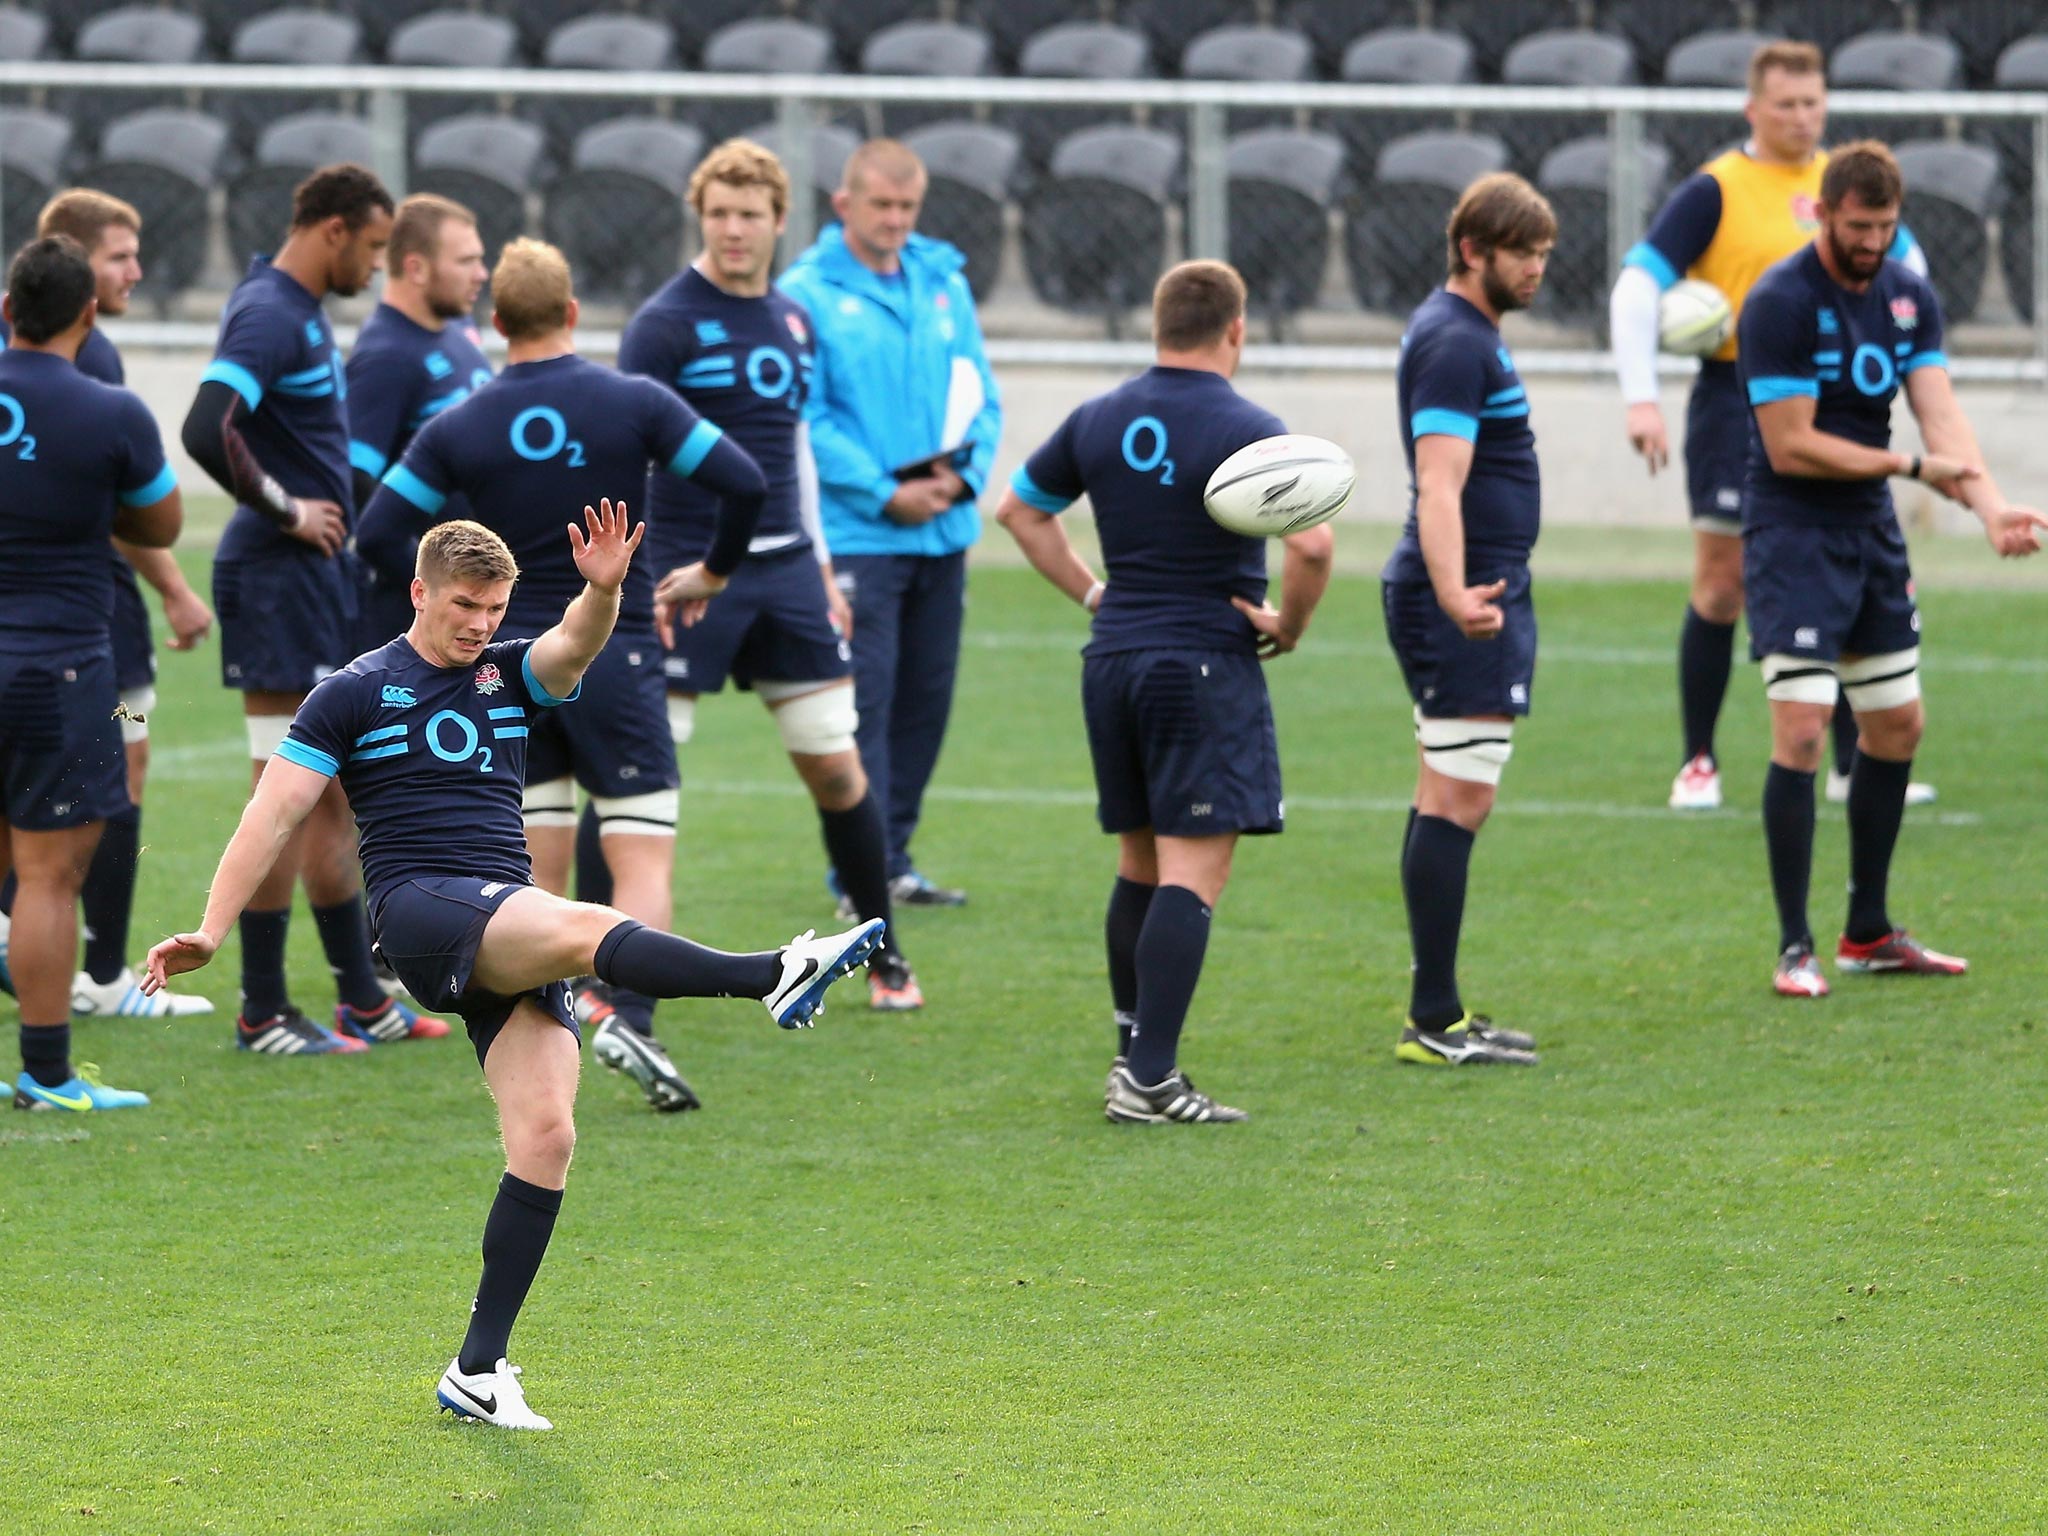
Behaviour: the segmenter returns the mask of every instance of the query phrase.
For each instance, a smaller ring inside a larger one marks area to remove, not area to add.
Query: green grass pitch
[[[1535,706],[1477,856],[1462,969],[1470,1001],[1540,1035],[1539,1069],[1439,1074],[1394,1064],[1408,958],[1394,862],[1412,770],[1410,734],[1364,554],[1337,580],[1304,650],[1271,668],[1291,809],[1288,834],[1243,846],[1183,1047],[1196,1080],[1253,1113],[1245,1127],[1129,1131],[1100,1117],[1111,1039],[1099,926],[1113,849],[1094,829],[1077,694],[1080,615],[1021,569],[977,569],[958,710],[918,851],[933,875],[971,887],[969,908],[902,919],[931,1007],[910,1019],[872,1018],[848,987],[813,1033],[783,1035],[751,1004],[664,1005],[661,1029],[708,1108],[657,1118],[624,1079],[589,1068],[578,1159],[551,1254],[512,1345],[552,1436],[464,1428],[432,1411],[433,1381],[459,1341],[498,1163],[490,1104],[463,1040],[297,1063],[232,1050],[235,946],[198,981],[224,1011],[209,1022],[81,1024],[77,1052],[157,1101],[134,1115],[0,1119],[0,1531],[249,1532],[1989,1532],[2045,1526],[2042,1294],[2048,814],[2037,799],[2048,729],[2037,585],[2005,586],[1982,544],[1924,553],[1933,814],[1910,812],[1894,872],[1895,914],[1975,966],[1960,983],[1844,979],[1825,1004],[1779,1003],[1767,989],[1774,935],[1756,807],[1765,753],[1756,676],[1739,668],[1724,731],[1730,810],[1683,820],[1660,809],[1678,749],[1671,655],[1682,597],[1666,542],[1584,532],[1550,539]],[[677,922],[707,942],[761,946],[826,920],[815,821],[756,704],[707,701],[686,758]],[[165,660],[135,947],[191,922],[244,793],[240,734],[211,647]],[[1822,807],[1814,925],[1836,932],[1846,856],[1839,809]],[[304,909],[293,933],[294,986],[310,1008],[331,998]]]

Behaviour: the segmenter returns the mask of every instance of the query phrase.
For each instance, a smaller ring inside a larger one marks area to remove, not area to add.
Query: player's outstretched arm
[[[1291,652],[1298,646],[1328,585],[1333,569],[1334,531],[1326,524],[1284,536],[1280,607],[1276,610],[1268,604],[1254,605],[1240,596],[1231,600],[1259,632],[1258,651],[1263,660]]]
[[[1921,458],[1920,476],[1941,493],[1969,507],[1983,522],[1989,542],[2002,558],[2028,555],[2040,550],[2039,530],[2048,527],[2048,519],[2034,509],[2009,505],[1987,469],[1950,480],[1935,479],[1932,467],[1950,461],[1971,465],[1981,463],[1980,448],[1945,368],[1921,367],[1906,374],[1906,392],[1929,453]]]
[[[1059,516],[1028,505],[1013,489],[1006,489],[996,512],[997,521],[1011,534],[1034,569],[1069,598],[1092,611],[1100,604],[1104,584],[1072,547]]]
[[[570,697],[614,630],[620,607],[620,588],[645,532],[645,522],[633,526],[626,503],[601,500],[598,509],[583,508],[584,526],[567,525],[573,559],[587,586],[568,606],[561,621],[535,640],[528,657],[533,676],[550,695],[561,700]]]
[[[141,989],[151,995],[163,987],[171,977],[205,966],[273,866],[290,836],[318,802],[328,783],[329,776],[273,754],[222,857],[210,889],[205,913],[198,930],[174,935],[155,945],[149,952]]]

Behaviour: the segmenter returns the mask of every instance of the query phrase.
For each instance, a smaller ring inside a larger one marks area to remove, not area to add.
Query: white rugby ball
[[[1658,319],[1660,345],[1664,351],[1680,355],[1700,357],[1710,356],[1725,342],[1733,329],[1733,313],[1727,297],[1713,284],[1697,279],[1684,279],[1661,294]]]
[[[1318,525],[1337,515],[1349,501],[1357,481],[1355,465],[1344,449],[1327,440],[1299,433],[1267,438],[1241,448],[1219,465],[1204,489],[1204,504],[1211,518],[1224,528],[1250,537],[1278,537]]]

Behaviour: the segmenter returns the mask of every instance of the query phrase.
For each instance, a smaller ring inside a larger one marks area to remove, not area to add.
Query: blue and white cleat
[[[520,1381],[521,1369],[500,1358],[493,1370],[469,1375],[461,1371],[458,1357],[445,1371],[436,1389],[439,1408],[452,1412],[460,1419],[511,1429],[545,1431],[553,1429],[551,1421],[534,1412],[526,1403]]]
[[[819,939],[811,929],[795,937],[781,953],[782,976],[776,988],[762,1000],[773,1018],[783,1029],[807,1028],[820,1010],[825,992],[832,983],[859,968],[880,944],[887,924],[875,918],[845,932]]]
[[[211,1014],[215,1005],[205,996],[161,990],[152,996],[143,992],[132,969],[126,967],[108,983],[95,982],[88,972],[80,971],[75,977],[71,995],[71,1007],[74,1015],[84,1017],[126,1017],[159,1019]]]
[[[14,1106],[18,1110],[71,1112],[76,1113],[147,1106],[150,1101],[145,1093],[109,1087],[100,1082],[98,1066],[88,1063],[78,1063],[70,1080],[56,1087],[44,1087],[24,1070],[15,1083]]]

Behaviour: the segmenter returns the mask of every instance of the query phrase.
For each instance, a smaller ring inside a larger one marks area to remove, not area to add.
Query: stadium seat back
[[[1097,22],[1103,13],[1096,0],[971,0],[960,7],[962,17],[988,31],[1002,67],[1020,70],[1022,53],[1032,38],[1058,26]]]
[[[1022,145],[1018,134],[998,125],[956,118],[928,125],[906,135],[905,143],[921,158],[930,174],[942,176],[982,191],[999,203],[1010,193],[1022,166]]]
[[[235,29],[229,52],[233,62],[251,64],[343,65],[355,61],[361,44],[361,23],[352,16],[300,8],[289,8],[253,17]]]
[[[572,156],[572,166],[580,170],[606,169],[636,173],[679,199],[687,194],[690,178],[706,147],[701,132],[685,124],[657,118],[630,116],[599,123],[579,134]]]
[[[1727,29],[1704,32],[1687,38],[1675,45],[1665,57],[1663,76],[1665,85],[1676,87],[1705,87],[1746,88],[1749,61],[1758,47],[1770,40],[1764,33],[1742,29]]]
[[[80,29],[74,51],[80,61],[111,62],[192,63],[199,59],[204,43],[204,24],[196,17],[185,13],[154,7],[129,6],[95,16]]]
[[[1473,41],[1480,74],[1487,79],[1497,78],[1507,53],[1517,41],[1534,33],[1574,28],[1581,22],[1577,0],[1438,0],[1433,9],[1433,25],[1462,33]]]
[[[276,121],[264,131],[255,149],[256,164],[318,167],[341,162],[369,164],[374,154],[374,138],[368,122],[360,118],[340,113],[316,112],[298,114]]]
[[[1635,52],[1625,38],[1611,34],[1572,30],[1541,32],[1522,38],[1509,49],[1503,64],[1503,83],[1516,85],[1619,86],[1636,82]]]
[[[340,0],[339,8],[356,17],[362,26],[364,46],[374,55],[383,53],[399,33],[414,20],[424,15],[446,13],[459,7],[459,0]]]
[[[505,17],[462,11],[437,10],[411,18],[391,33],[385,61],[396,66],[477,69],[506,69],[520,65],[518,28]],[[419,134],[434,123],[452,117],[495,109],[500,104],[494,97],[450,92],[409,92],[404,101],[409,139],[416,142]]]
[[[545,152],[545,137],[537,127],[522,120],[494,114],[469,114],[438,123],[422,134],[415,155],[416,166],[425,170],[459,170],[493,177],[507,186],[523,189],[532,186]]]
[[[220,178],[227,158],[229,131],[225,122],[202,113],[177,110],[150,110],[124,117],[110,124],[102,138],[100,159],[84,173],[84,183],[130,202],[141,214],[148,239],[144,291],[161,306],[196,283],[204,270],[211,237],[208,194]]]
[[[1242,25],[1249,21],[1254,8],[1238,0],[1130,0],[1117,8],[1116,15],[1127,24],[1138,28],[1149,38],[1155,58],[1178,65],[1190,45],[1203,34],[1221,27]]]
[[[47,16],[14,6],[0,6],[0,61],[27,61],[41,57],[49,41],[50,25]]]
[[[1295,0],[1275,6],[1275,14],[1283,23],[1306,33],[1315,49],[1318,73],[1333,77],[1341,76],[1342,62],[1352,46],[1363,37],[1384,30],[1414,30],[1419,9],[1412,0]]]
[[[1977,144],[1921,140],[1894,146],[1907,185],[1902,218],[1927,254],[1930,277],[1950,322],[1972,319],[1980,307],[1990,256],[1990,227],[2000,211],[2002,186],[1997,153]]]
[[[1560,146],[1545,157],[1536,181],[1556,210],[1561,236],[1551,260],[1538,304],[1543,313],[1604,328],[1609,281],[1607,241],[1611,144],[1604,136],[1579,139]],[[1639,169],[1645,206],[1655,207],[1665,193],[1672,157],[1663,145],[1647,140],[1638,145]]]
[[[1019,73],[1028,78],[1057,79],[1137,80],[1152,76],[1151,45],[1144,35],[1131,28],[1098,22],[1076,22],[1057,25],[1028,39],[1019,62]],[[1058,141],[1086,127],[1130,124],[1132,111],[1126,106],[1042,106],[998,109],[995,119],[1014,129],[1022,139],[1026,161],[1035,169],[1043,169]]]
[[[705,45],[703,67],[707,72],[773,75],[830,73],[837,71],[837,57],[830,34],[814,24],[787,18],[736,22],[716,32]],[[690,104],[689,114],[715,142],[776,111],[773,99],[765,97],[708,99]]]
[[[976,300],[986,300],[999,278],[1004,242],[1004,198],[1000,191],[929,167],[929,180],[917,227],[919,233],[954,244],[966,258],[964,273]]]
[[[1350,201],[1345,228],[1345,259],[1353,290],[1364,308],[1403,315],[1443,282],[1443,230],[1458,196],[1478,176],[1506,168],[1510,159],[1506,145],[1489,135],[1449,131],[1427,131],[1394,138],[1380,151],[1370,184],[1359,186]]]
[[[1852,38],[1838,47],[1829,62],[1829,81],[1835,89],[1878,89],[1908,91],[1941,91],[1959,88],[1962,79],[1961,54],[1955,43],[1945,36],[1881,30]]]
[[[1438,186],[1460,191],[1478,177],[1505,168],[1509,160],[1506,146],[1494,136],[1450,131],[1428,131],[1400,137],[1384,147],[1374,167],[1373,178],[1378,184],[1405,183]]]
[[[1112,179],[1090,174],[1060,172],[1041,182],[1027,198],[1022,226],[1025,267],[1038,298],[1055,307],[1101,316],[1110,335],[1120,335],[1127,314],[1146,303],[1167,257],[1168,203],[1157,191],[1140,188],[1120,176]],[[1082,130],[1087,134],[1114,130]]]
[[[1181,57],[1181,75],[1189,79],[1271,82],[1305,81],[1312,77],[1314,54],[1310,40],[1302,32],[1262,26],[1226,26],[1203,33],[1189,42]]]
[[[891,26],[869,37],[861,52],[860,67],[867,74],[969,79],[989,74],[994,53],[988,34],[980,28],[944,22],[910,21]],[[897,138],[920,124],[956,118],[972,111],[971,101],[881,104],[879,116],[882,129]]]
[[[1460,34],[1412,27],[1391,27],[1356,37],[1344,53],[1340,75],[1346,82],[1376,84],[1457,85],[1471,82],[1475,76],[1474,54],[1471,43]],[[1343,142],[1349,163],[1358,167],[1372,167],[1385,144],[1402,135],[1454,127],[1451,111],[1424,113],[1366,109],[1318,113],[1315,125],[1336,134]]]
[[[203,186],[209,184],[219,169],[228,147],[228,129],[220,119],[204,113],[174,109],[146,111],[126,116],[109,125],[101,139],[101,157],[157,165],[184,175]]]
[[[1227,255],[1245,279],[1253,307],[1271,317],[1276,336],[1283,333],[1287,317],[1316,301],[1329,259],[1331,211],[1339,195],[1346,151],[1337,136],[1321,132],[1274,129],[1251,132],[1231,138],[1225,156],[1229,184]]]
[[[1164,204],[1176,194],[1183,155],[1181,141],[1174,135],[1152,128],[1114,126],[1082,130],[1063,139],[1054,151],[1050,168],[1054,177],[1087,178],[1126,186]]]
[[[73,124],[61,114],[33,108],[9,106],[0,108],[0,165],[29,173],[49,185],[63,180],[74,136]]]
[[[580,296],[635,305],[674,275],[687,259],[685,247],[687,227],[682,196],[667,180],[651,177],[638,168],[601,164],[574,167],[555,180],[546,191],[542,226],[544,236],[563,250],[574,272]]]
[[[1344,147],[1338,137],[1324,132],[1276,129],[1255,131],[1232,137],[1226,148],[1226,172],[1231,181],[1245,180],[1267,182],[1289,188],[1325,208],[1337,200],[1346,160]]]
[[[1742,7],[1734,0],[1610,0],[1605,0],[1595,8],[1595,26],[1626,38],[1634,51],[1640,72],[1652,75],[1682,41],[1717,30],[1736,28],[1742,19]]]
[[[2012,44],[2031,33],[2048,31],[2048,12],[2023,0],[1937,0],[1920,6],[1920,24],[1924,30],[1947,36],[1959,46],[1968,80],[1973,86],[1992,83],[2001,57]]]
[[[1759,7],[1755,26],[1772,37],[1793,38],[1814,44],[1830,55],[1839,45],[1858,34],[1901,26],[1903,6],[1897,0],[1765,0]]]
[[[2048,90],[2048,34],[2021,38],[2010,45],[1999,56],[1993,78],[1995,86],[2002,90]]]

